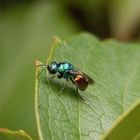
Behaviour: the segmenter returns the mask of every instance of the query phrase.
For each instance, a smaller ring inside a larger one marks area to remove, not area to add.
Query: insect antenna
[[[41,64],[37,65],[37,67],[47,67],[49,65],[45,64]]]
[[[48,65],[44,64],[40,64],[36,66],[39,67],[44,67],[36,76],[37,79],[41,73],[45,70],[47,69],[44,69],[48,67]]]

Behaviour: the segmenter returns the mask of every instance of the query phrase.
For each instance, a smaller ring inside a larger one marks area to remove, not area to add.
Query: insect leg
[[[61,89],[59,93],[59,95],[61,95],[63,91],[67,86],[68,79],[67,78],[64,86],[62,85],[61,84]]]
[[[75,83],[72,78],[70,78],[71,82],[75,85]]]
[[[39,76],[45,69],[42,69],[36,76],[37,79]]]
[[[57,76],[59,79],[63,77],[63,74],[59,74],[59,72]]]
[[[76,90],[78,97],[84,101],[86,100],[80,95],[80,94],[77,87],[76,86]]]
[[[49,79],[53,79],[57,76],[55,74],[50,77],[49,78]]]

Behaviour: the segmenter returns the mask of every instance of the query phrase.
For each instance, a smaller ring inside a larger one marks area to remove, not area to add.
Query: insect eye
[[[50,74],[55,74],[57,71],[57,66],[56,62],[53,62],[47,67]]]

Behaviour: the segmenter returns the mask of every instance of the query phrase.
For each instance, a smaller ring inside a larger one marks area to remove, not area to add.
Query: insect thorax
[[[63,63],[59,63],[58,66],[58,70],[57,70],[60,75],[62,75],[62,77],[67,79],[71,77],[72,76],[74,76],[70,74],[69,71],[74,69],[73,65],[69,64],[71,63],[64,62]]]
[[[64,62],[66,63],[59,63],[58,66],[58,72],[61,73],[65,72],[69,70],[74,69],[74,68],[70,63]]]

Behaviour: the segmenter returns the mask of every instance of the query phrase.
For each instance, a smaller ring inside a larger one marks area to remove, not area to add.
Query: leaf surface
[[[104,134],[103,140],[126,140],[124,139],[131,140],[139,140],[140,138],[140,123],[139,119],[140,113],[140,101],[138,101],[138,103],[137,101],[135,105],[134,103],[134,107],[133,105],[131,109],[130,107],[130,110],[120,117],[113,126],[113,128],[109,131],[108,132],[105,136]]]
[[[140,49],[139,45],[121,43],[111,40],[101,42],[96,38],[89,34],[79,34],[81,35],[74,36],[64,41],[57,39],[56,40],[50,49],[50,53],[48,57],[47,63],[54,61],[58,62],[63,61],[67,61],[75,66],[95,80],[95,85],[89,85],[87,89],[82,92],[80,90],[80,94],[86,101],[82,101],[77,95],[75,90],[75,86],[70,82],[67,83],[67,87],[63,91],[60,96],[60,92],[63,86],[65,86],[66,81],[62,79],[59,80],[57,77],[51,80],[47,70],[42,72],[37,76],[36,81],[36,113],[38,128],[39,135],[41,140],[64,140],[62,139],[71,140],[97,140],[111,127],[113,122],[122,114],[127,111],[128,107],[140,97],[140,85],[139,87],[140,79]],[[38,74],[43,68],[37,67],[36,74]],[[40,64],[37,60],[36,65]]]

